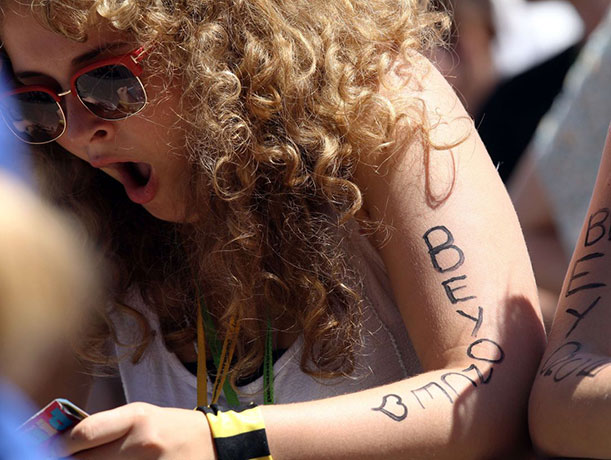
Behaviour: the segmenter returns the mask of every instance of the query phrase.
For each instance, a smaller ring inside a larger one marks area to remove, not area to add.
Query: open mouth
[[[151,176],[152,169],[150,164],[144,163],[140,163],[128,162],[124,163],[127,174],[128,173],[136,187],[142,187],[146,185],[149,181]]]
[[[137,162],[124,162],[120,163],[116,163],[116,167],[127,194],[131,201],[140,204],[145,204],[149,202],[155,197],[157,190],[157,182],[151,165],[147,163]]]

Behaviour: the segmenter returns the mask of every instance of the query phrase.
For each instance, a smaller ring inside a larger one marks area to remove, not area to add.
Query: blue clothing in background
[[[30,440],[19,433],[16,429],[21,424],[36,412],[36,411],[20,392],[17,388],[5,382],[0,381],[0,460],[42,460],[47,458]]]
[[[14,147],[10,142],[6,142],[7,140],[4,136],[0,136],[0,171],[7,172],[27,182],[29,177],[28,167],[26,159],[23,155],[18,155],[18,153]]]
[[[17,431],[17,427],[20,425],[37,411],[26,399],[19,389],[0,378],[0,460],[42,460],[46,458],[31,441]],[[18,144],[18,141],[5,125],[4,121],[0,119],[0,172],[6,172],[23,180],[29,182],[28,166],[23,151]]]
[[[0,117],[0,171],[9,173],[28,183],[30,175],[26,157],[23,146],[10,131],[3,120]],[[3,90],[3,85],[0,85],[0,94]]]

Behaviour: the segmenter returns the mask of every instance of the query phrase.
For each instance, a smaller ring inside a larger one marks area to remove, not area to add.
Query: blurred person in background
[[[581,39],[584,27],[578,14],[568,0],[549,0],[541,1],[519,0],[490,0],[491,4],[496,33],[492,51],[496,68],[502,80],[509,79],[560,53]]]
[[[81,365],[72,359],[70,337],[81,325],[85,327],[84,315],[88,315],[92,308],[101,306],[101,286],[91,252],[82,244],[83,236],[73,227],[75,223],[41,200],[31,189],[28,165],[13,136],[3,127],[0,131],[0,459],[21,459],[35,460],[43,458],[32,443],[15,429],[51,400],[62,395],[58,393],[63,375]],[[79,404],[84,404],[86,396],[84,392]]]
[[[507,182],[511,176],[515,167],[531,139],[542,117],[550,108],[554,100],[561,91],[566,74],[575,61],[584,43],[600,18],[607,0],[573,0],[572,3],[583,24],[582,33],[579,37],[570,32],[565,32],[564,24],[553,16],[535,15],[540,29],[559,32],[574,38],[569,42],[563,41],[563,47],[535,64],[528,66],[520,72],[502,80],[476,113],[475,120],[478,131],[493,161],[497,166],[502,179]],[[535,12],[553,2],[546,1],[537,1],[523,7],[530,6]],[[529,41],[536,42],[538,34],[534,33],[535,28],[531,27],[530,35],[521,37],[522,43]]]
[[[22,458],[36,460],[44,458],[42,454],[32,445],[30,440],[16,431],[16,427],[36,411],[18,386],[23,380],[6,374],[15,374],[15,371],[7,371],[7,365],[16,366],[15,356],[8,356],[15,343],[10,343],[10,337],[16,333],[5,326],[5,317],[8,316],[4,291],[7,281],[0,276],[0,288],[2,292],[0,296],[0,459],[7,459]],[[17,184],[17,180],[24,181],[29,180],[24,156],[16,152],[16,143],[7,131],[3,127],[0,131],[0,205],[3,209],[0,217],[5,214],[6,190],[7,186],[18,187],[24,187]],[[0,227],[0,250],[4,248],[4,227]],[[11,380],[22,380],[19,383]],[[1,263],[0,270],[5,266]],[[3,256],[0,262],[4,262]]]
[[[451,12],[452,18],[452,27],[447,46],[436,50],[433,60],[436,65],[452,85],[461,98],[468,112],[473,115],[481,104],[497,84],[499,78],[492,51],[496,30],[493,15],[491,0],[463,0],[459,1],[445,0],[438,0],[437,7]]]
[[[461,97],[469,113],[474,117],[480,115],[482,104],[487,101],[498,86],[566,49],[577,42],[583,32],[581,22],[571,5],[563,1],[551,1],[531,3],[524,0],[436,0],[437,8],[449,11],[453,19],[453,25],[447,46],[437,50],[433,59],[440,70],[445,75]]]
[[[524,156],[508,186],[522,225],[536,276],[544,317],[549,329],[570,257],[574,249],[588,205],[600,157],[600,147],[604,142],[611,114],[611,12],[609,0],[602,2],[584,0],[574,2],[588,24],[587,29],[591,30],[598,17],[604,19],[593,32],[575,64],[568,74],[562,93],[557,99],[538,127],[532,143]]]

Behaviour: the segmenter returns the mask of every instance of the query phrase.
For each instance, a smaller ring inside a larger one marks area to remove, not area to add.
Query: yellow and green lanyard
[[[210,404],[216,404],[223,390],[226,400],[231,407],[238,407],[240,403],[239,399],[230,382],[226,378],[229,372],[239,330],[239,324],[235,317],[231,318],[228,330],[221,348],[213,321],[203,303],[198,298],[197,341],[198,352],[197,375],[197,406],[207,406],[207,379],[206,342],[208,342],[217,371],[214,383]],[[264,391],[264,404],[274,404],[274,397],[273,389],[274,385],[272,346],[271,322],[268,316],[266,331],[263,369]]]

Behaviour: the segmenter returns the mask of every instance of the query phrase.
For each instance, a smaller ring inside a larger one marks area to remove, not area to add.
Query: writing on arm
[[[467,383],[476,388],[480,385],[488,384],[491,380],[494,366],[499,364],[505,359],[505,352],[499,344],[490,338],[478,338],[479,332],[484,320],[484,308],[478,304],[476,295],[469,291],[467,274],[460,272],[466,258],[464,251],[455,243],[454,236],[448,228],[442,225],[429,228],[424,234],[423,238],[433,268],[436,272],[449,275],[441,283],[441,288],[459,319],[473,322],[472,337],[477,338],[465,348],[465,355],[474,362],[463,370],[448,372],[418,388],[411,390],[404,400],[402,396],[395,394],[384,395],[381,405],[372,409],[385,415],[398,423],[407,419],[409,411],[407,405],[411,399],[415,404],[414,410],[426,410],[429,401],[441,398],[451,404],[455,401],[452,394],[459,396],[455,386],[457,382]],[[490,369],[485,377],[477,365],[478,362],[488,363]]]
[[[574,318],[565,334],[565,339],[569,339],[570,335],[586,320],[590,320],[593,314],[601,308],[603,297],[599,290],[607,285],[597,276],[601,276],[600,272],[592,272],[588,270],[588,264],[605,261],[607,257],[603,247],[611,241],[611,230],[610,213],[608,208],[601,208],[589,216],[583,246],[587,253],[574,261],[570,270],[565,292],[562,297],[569,305],[563,306],[565,314]],[[596,358],[584,352],[582,343],[576,340],[573,340],[560,344],[542,364],[539,370],[540,376],[549,378],[558,383],[572,376],[578,378],[595,378],[600,372],[611,364],[611,358]],[[580,296],[574,297],[579,292]],[[579,297],[579,301],[573,300]]]

